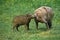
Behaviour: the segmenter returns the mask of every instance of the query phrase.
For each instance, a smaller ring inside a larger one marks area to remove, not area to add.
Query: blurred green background
[[[60,0],[0,0],[0,40],[60,40]],[[46,30],[46,28],[45,24],[39,23],[39,30],[37,30],[36,31],[35,24],[34,20],[31,20],[30,25],[30,30],[28,31],[27,32],[24,26],[19,27],[19,32],[16,31],[16,29],[13,33],[12,31],[12,27],[13,23],[12,22],[14,17],[18,15],[24,15],[28,13],[34,14],[34,10],[42,6],[49,6],[53,9],[54,13],[53,23],[51,24],[53,24],[52,27],[54,27],[50,30]]]

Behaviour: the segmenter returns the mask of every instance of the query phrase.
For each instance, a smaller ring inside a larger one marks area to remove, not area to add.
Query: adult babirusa
[[[38,22],[45,23],[47,28],[50,29],[52,25],[52,21],[53,15],[54,17],[53,11],[51,7],[43,6],[40,7],[34,11],[34,15],[35,19],[34,17],[35,21],[37,30],[38,28]]]

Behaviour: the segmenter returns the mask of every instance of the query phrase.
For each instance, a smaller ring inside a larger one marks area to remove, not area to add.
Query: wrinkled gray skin
[[[28,31],[29,29],[29,24],[31,20],[33,17],[33,15],[32,14],[28,14],[24,15],[16,16],[13,21],[13,31],[15,27],[16,28],[18,32],[18,27],[22,25],[25,25]]]
[[[38,28],[38,22],[45,23],[47,28],[50,29],[52,25],[52,20],[54,13],[53,15],[53,11],[52,8],[45,6],[43,6],[39,8],[34,11],[34,15],[35,19],[34,17],[35,21],[37,30]]]

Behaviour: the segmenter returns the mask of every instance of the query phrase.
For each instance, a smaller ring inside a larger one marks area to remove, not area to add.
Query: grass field
[[[0,0],[0,40],[60,40],[60,7],[59,3],[60,1],[58,0],[55,1],[55,0],[50,1],[52,0]],[[18,33],[15,29],[13,33],[12,28],[13,22],[12,22],[14,17],[18,15],[24,15],[28,13],[29,13],[33,14],[35,9],[36,9],[41,6],[43,6],[44,5],[49,6],[53,8],[54,12],[54,16],[52,24],[53,24],[52,27],[52,29],[51,30],[47,30],[45,24],[39,23],[39,30],[36,30],[35,25],[36,27],[34,20],[32,19],[30,23],[30,29],[31,30],[27,31],[24,26],[20,26],[19,28],[19,32]]]

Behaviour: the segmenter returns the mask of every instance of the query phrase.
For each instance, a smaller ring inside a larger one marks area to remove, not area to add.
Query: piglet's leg
[[[27,24],[27,30],[29,30],[29,24]]]
[[[13,30],[11,31],[14,31],[14,29],[16,26],[16,24],[13,24],[13,29],[12,27]]]
[[[37,18],[34,19],[36,24],[36,29],[38,29],[38,23]]]
[[[16,25],[16,30],[19,31],[18,29],[19,25]]]
[[[29,24],[26,24],[25,27],[28,31],[29,29]]]

